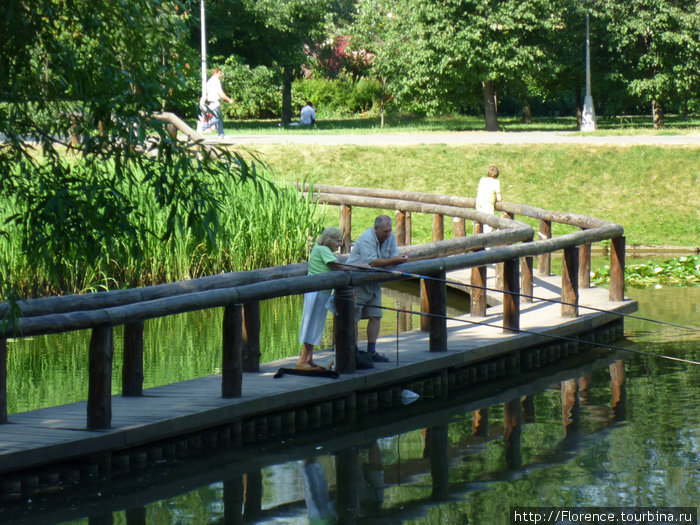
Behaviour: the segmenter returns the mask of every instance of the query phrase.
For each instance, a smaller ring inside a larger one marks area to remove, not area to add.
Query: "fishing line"
[[[555,299],[541,297],[476,285],[469,284],[436,277],[394,270],[389,270],[384,268],[378,267],[367,268],[360,266],[344,263],[341,265],[346,266],[366,272],[377,271],[408,278],[417,278],[431,280],[462,287],[468,287],[536,300],[557,304],[576,307],[598,312],[654,323],[695,332],[700,332],[700,328],[691,327],[645,317],[602,309],[590,306],[567,302]]]
[[[661,354],[657,354],[636,349],[607,344],[597,343],[580,339],[538,332],[522,329],[508,328],[515,332],[533,335],[569,342],[573,342],[579,344],[588,344],[613,350],[618,350],[642,355],[650,357],[655,357],[695,365],[700,365],[700,362]],[[487,322],[483,322],[431,313],[374,305],[370,305],[357,303],[358,306],[371,306],[391,311],[396,311],[409,314],[418,315],[425,317],[432,317],[483,326],[502,329],[502,327]]]

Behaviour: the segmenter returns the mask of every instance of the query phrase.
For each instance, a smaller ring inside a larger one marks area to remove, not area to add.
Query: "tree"
[[[558,16],[550,1],[542,0],[380,0],[376,2],[360,2],[357,29],[372,23],[375,30],[375,35],[366,35],[362,44],[373,45],[378,61],[386,71],[392,82],[392,91],[399,101],[429,113],[449,111],[477,103],[480,91],[485,114],[487,130],[498,130],[496,92],[498,86],[529,74],[533,76],[547,68],[550,60],[542,44],[545,34],[558,24]]]
[[[595,0],[591,3],[597,11],[597,16],[604,22],[608,38],[608,51],[618,57],[616,74],[621,77],[630,95],[637,96],[651,104],[654,128],[664,127],[664,105],[676,99],[697,98],[697,93],[700,89],[700,4],[695,0]]]
[[[168,210],[168,227],[164,243],[176,229],[191,231],[206,243],[213,242],[218,213],[217,187],[249,174],[248,166],[224,154],[215,160],[208,155],[195,155],[191,146],[171,139],[164,126],[154,121],[151,116],[182,94],[185,78],[190,70],[191,51],[183,45],[188,14],[186,5],[176,0],[133,0],[113,3],[108,0],[19,0],[6,3],[0,12],[0,134],[0,198],[13,204],[15,211],[0,228],[12,228],[22,236],[22,246],[32,264],[47,270],[53,277],[58,292],[73,275],[84,270],[95,258],[126,249],[138,259],[140,239],[149,234],[134,227],[134,199],[143,194],[151,195],[157,205]],[[83,137],[81,141],[68,141],[71,135]]]
[[[301,66],[308,58],[305,49],[310,49],[325,39],[325,30],[337,15],[348,11],[349,0],[212,0],[208,12],[209,30],[212,40],[212,51],[221,56],[236,54],[241,55],[252,65],[262,65],[278,68],[281,74],[283,89],[282,120],[286,125],[292,119],[291,95],[292,80],[300,73]]]

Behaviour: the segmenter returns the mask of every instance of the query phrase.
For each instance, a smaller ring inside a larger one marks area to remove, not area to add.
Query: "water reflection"
[[[576,362],[487,387],[475,387],[449,399],[426,398],[350,427],[318,429],[312,434],[241,447],[221,442],[194,458],[181,456],[175,448],[164,448],[162,460],[106,480],[79,487],[50,488],[29,498],[20,496],[0,503],[0,522],[35,523],[93,523],[293,523],[373,523],[503,523],[510,506],[653,506],[696,506],[700,500],[700,409],[697,403],[698,368],[638,355],[604,352],[578,357]],[[700,289],[665,295],[632,290],[628,293],[640,301],[640,315],[691,325],[698,316],[687,315],[700,305]],[[626,333],[643,351],[700,359],[696,335],[674,331],[660,335],[642,321],[627,320]],[[660,315],[673,308],[683,313],[678,320]],[[665,296],[675,304],[667,309],[660,303]]]

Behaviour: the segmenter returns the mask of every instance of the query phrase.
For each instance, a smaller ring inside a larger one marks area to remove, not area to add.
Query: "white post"
[[[597,130],[596,119],[592,95],[591,94],[590,54],[589,14],[587,12],[586,17],[586,93],[584,101],[584,105],[582,115],[582,121],[580,131],[588,132]]]
[[[206,50],[206,23],[205,0],[200,0],[201,32],[201,66],[202,88],[202,97],[203,101],[206,100],[207,67]]]

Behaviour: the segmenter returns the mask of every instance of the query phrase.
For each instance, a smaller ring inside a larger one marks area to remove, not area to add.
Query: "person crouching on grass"
[[[304,345],[295,369],[302,370],[322,371],[326,369],[313,362],[313,348],[320,343],[328,314],[327,304],[331,294],[331,290],[305,292],[302,320],[299,341]],[[342,242],[342,231],[336,227],[328,227],[323,230],[311,252],[308,264],[308,275],[319,274],[343,267],[334,254]]]

